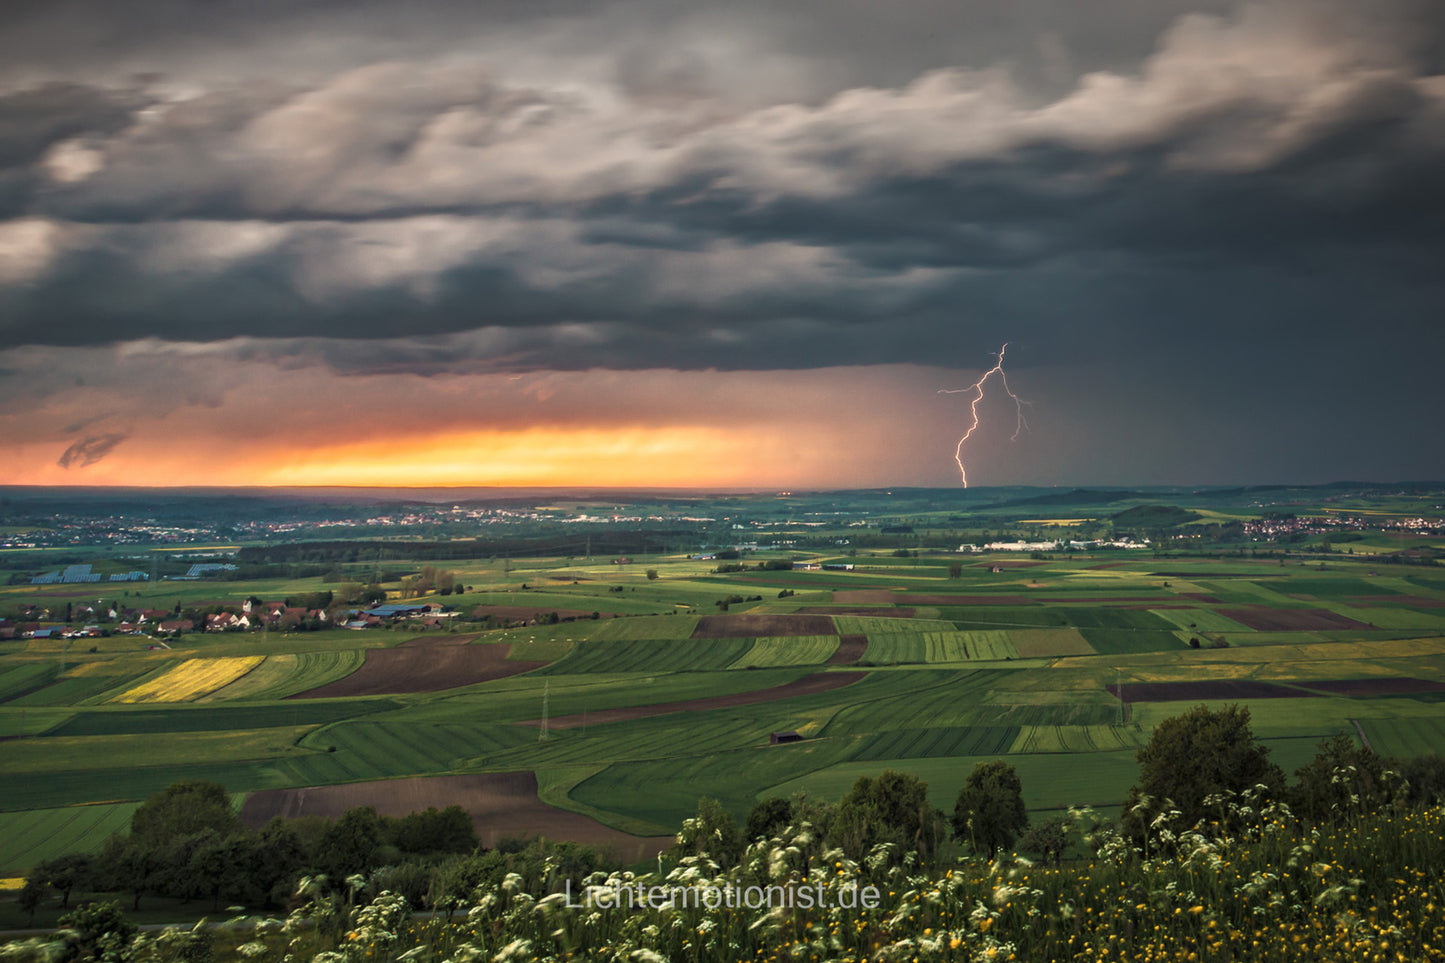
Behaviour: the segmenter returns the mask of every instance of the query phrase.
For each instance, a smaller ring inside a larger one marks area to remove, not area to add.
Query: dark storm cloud
[[[1445,100],[1439,7],[1424,4],[1272,3],[1229,8],[1200,3],[910,4],[735,4],[688,8],[663,3],[440,5],[264,4],[238,8],[146,2],[119,9],[72,4],[14,9],[0,43],[14,77],[71,69],[87,83],[24,80],[0,101],[0,333],[8,344],[102,344],[156,338],[185,343],[250,338],[290,362],[435,373],[460,368],[801,367],[864,362],[927,361],[1009,338],[1032,340],[1034,364],[1073,358],[1131,363],[1161,344],[1191,350],[1241,336],[1272,349],[1305,336],[1345,336],[1367,311],[1380,333],[1411,338],[1442,304],[1433,268],[1445,253]],[[150,57],[168,76],[128,79]],[[332,37],[309,61],[298,52],[322,33]]]
[[[274,0],[237,4],[182,0],[135,0],[121,5],[82,0],[17,0],[6,5],[6,30],[0,36],[1,76],[123,77],[135,69],[215,77],[253,77],[262,64],[274,75],[315,76],[365,62],[441,58],[458,53],[500,58],[516,50],[515,62],[542,55],[554,75],[584,70],[642,96],[725,93],[776,102],[813,98],[857,86],[900,86],[926,70],[962,64],[981,66],[1003,61],[1060,85],[1089,70],[1132,67],[1176,16],[1193,11],[1224,13],[1228,0],[1096,0],[1086,6],[1046,0],[974,0],[966,4],[903,0],[881,5],[863,0],[736,0],[727,4],[679,3],[674,0],[494,0],[483,5],[452,0],[417,0],[401,5],[384,0]]]
[[[43,157],[55,144],[81,134],[101,140],[129,124],[138,99],[124,91],[103,90],[76,83],[54,81],[26,89],[0,94],[0,218],[22,213],[45,184],[38,167]]]
[[[53,82],[26,89],[0,95],[0,169],[32,164],[55,142],[79,134],[104,137],[128,125],[137,102],[134,96],[73,83]]]
[[[118,445],[127,439],[128,435],[121,433],[107,433],[99,435],[88,436],[74,443],[63,452],[57,461],[59,467],[67,469],[74,467],[81,468],[95,464],[108,455]]]

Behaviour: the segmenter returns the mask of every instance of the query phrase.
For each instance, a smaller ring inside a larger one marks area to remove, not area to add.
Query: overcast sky
[[[1221,483],[1445,478],[1445,6],[1434,0],[1283,0],[1241,4],[1170,0],[859,0],[356,2],[10,2],[0,14],[0,431],[11,445],[0,483],[958,485],[954,445],[972,421],[967,387],[1010,345],[1005,366],[1031,426],[1012,441],[1016,417],[997,380],[987,382],[978,431],[963,449],[971,484]]]

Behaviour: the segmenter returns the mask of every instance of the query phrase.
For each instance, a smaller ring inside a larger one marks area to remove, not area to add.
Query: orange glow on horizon
[[[564,429],[533,428],[514,431],[470,431],[447,433],[421,439],[402,438],[337,445],[312,453],[295,453],[261,475],[260,485],[357,485],[378,487],[436,485],[569,486],[574,485],[627,486],[664,486],[736,485],[784,471],[786,454],[776,444],[763,448],[737,430],[714,427],[682,428],[628,427],[624,428]]]
[[[167,381],[146,380],[143,365],[105,371],[106,380],[52,393],[42,408],[0,417],[0,435],[8,438],[0,485],[167,487],[469,487],[846,488],[918,483],[952,484],[949,451],[956,438],[956,406],[940,402],[933,385],[959,381],[953,372],[905,366],[736,372],[653,370],[469,374],[427,378],[409,374],[340,375],[320,367],[295,372],[245,360],[206,377],[183,366]]]
[[[13,463],[24,468],[3,480],[7,484],[165,487],[178,486],[302,486],[431,487],[464,486],[739,487],[820,482],[837,473],[828,441],[818,429],[758,431],[752,428],[631,426],[614,428],[537,428],[392,434],[320,445],[265,443],[240,446],[195,438],[180,446],[158,440],[132,439],[95,465],[65,470],[55,464],[55,453],[38,451]]]

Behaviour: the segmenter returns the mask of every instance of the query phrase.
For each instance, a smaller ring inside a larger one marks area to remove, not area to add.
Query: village
[[[348,608],[295,605],[252,598],[239,602],[205,602],[171,609],[131,608],[114,601],[97,600],[94,604],[67,603],[63,613],[32,604],[16,619],[0,619],[0,641],[18,639],[74,639],[119,636],[145,636],[156,640],[193,632],[302,631],[336,628],[359,630],[382,628],[404,622],[421,630],[443,629],[458,614],[453,607],[434,602],[380,604],[365,608]]]

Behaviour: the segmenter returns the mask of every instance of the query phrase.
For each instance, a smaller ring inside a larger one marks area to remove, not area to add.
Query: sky
[[[1436,0],[889,0],[731,0],[727,4],[662,0],[206,0],[10,0],[0,12],[0,439],[0,485],[521,485],[806,488],[961,485],[996,485],[1234,484],[1445,479],[1445,7]],[[1025,431],[999,377],[985,381],[972,435],[974,384],[1006,345],[1007,384],[1024,405]]]

